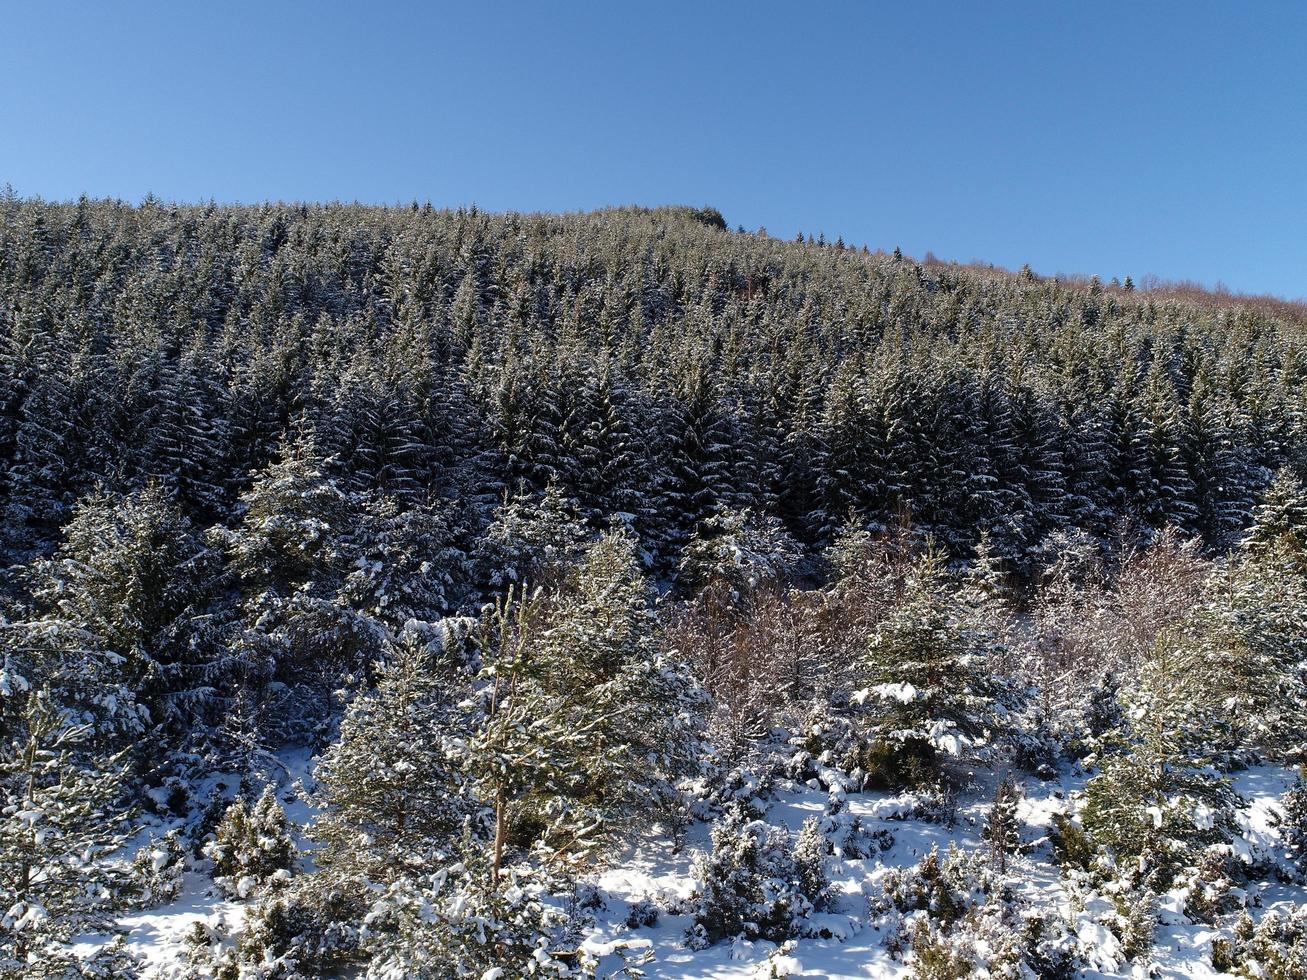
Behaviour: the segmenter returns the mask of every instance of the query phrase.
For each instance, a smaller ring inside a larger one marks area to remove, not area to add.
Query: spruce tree
[[[1010,859],[1019,849],[1021,844],[1020,825],[1017,812],[1022,798],[1020,787],[1009,773],[1003,773],[996,782],[993,800],[987,814],[981,836],[988,844],[993,867],[1000,875],[1007,874]]]
[[[856,695],[867,720],[869,738],[886,759],[884,780],[890,784],[925,783],[939,777],[944,759],[969,757],[994,734],[997,688],[988,672],[983,653],[961,627],[952,606],[941,555],[931,548],[910,568],[902,598],[872,636],[862,664],[864,686]]]
[[[234,897],[248,898],[282,885],[288,880],[297,858],[296,848],[290,836],[289,824],[273,787],[269,784],[252,807],[240,797],[227,808],[214,832],[214,839],[205,845],[204,853],[213,863],[214,880],[224,892]]]
[[[549,685],[560,665],[547,645],[539,643],[537,631],[543,603],[539,592],[516,591],[499,600],[485,622],[480,639],[484,660],[471,735],[466,739],[459,764],[467,772],[473,797],[493,813],[490,873],[492,887],[498,887],[512,844],[532,845],[542,842],[552,856],[568,862],[585,856],[597,847],[595,816],[573,802],[573,791],[583,784],[583,770],[577,760],[590,746],[590,728],[598,719],[579,729],[571,725],[571,705],[553,694]]]
[[[206,605],[216,576],[215,557],[161,485],[152,483],[127,497],[100,492],[81,501],[63,532],[64,541],[54,559],[37,565],[34,593],[48,609],[45,622],[50,630],[60,626],[85,633],[110,654],[122,658],[124,680],[155,723],[176,729],[211,717],[218,704],[222,668]]]
[[[1307,574],[1307,488],[1287,470],[1281,470],[1275,477],[1254,509],[1252,523],[1241,545],[1243,551],[1254,558],[1281,560],[1297,566],[1303,574]]]
[[[494,812],[493,869],[497,878],[511,843],[532,847],[551,861],[570,862],[598,849],[632,821],[654,821],[672,799],[672,782],[694,764],[704,697],[683,669],[655,654],[650,642],[651,593],[639,570],[634,540],[619,533],[602,536],[564,580],[545,591],[508,593],[484,622],[479,641],[484,658],[463,758],[475,796]]]
[[[1127,723],[1108,742],[1098,773],[1087,783],[1082,820],[1093,841],[1105,847],[1133,884],[1164,891],[1185,868],[1196,865],[1206,848],[1223,844],[1233,830],[1233,809],[1237,799],[1226,778],[1214,766],[1213,750],[1225,739],[1230,722],[1222,704],[1228,685],[1228,666],[1220,654],[1176,630],[1160,637],[1139,673],[1137,683],[1124,692]]]

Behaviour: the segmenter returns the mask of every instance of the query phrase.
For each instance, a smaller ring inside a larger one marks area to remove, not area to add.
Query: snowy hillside
[[[781,943],[743,937],[706,946],[693,941],[695,903],[703,887],[695,872],[695,860],[711,850],[707,823],[692,824],[681,841],[653,838],[619,856],[612,866],[579,877],[575,894],[583,896],[579,945],[594,955],[597,976],[635,976],[634,962],[646,977],[673,980],[721,980],[795,976],[856,980],[913,976],[913,961],[904,944],[916,920],[930,913],[895,911],[885,892],[890,869],[911,869],[934,850],[946,856],[951,846],[993,862],[993,849],[983,835],[991,805],[981,786],[960,800],[953,820],[923,819],[921,801],[909,795],[829,791],[784,780],[752,805],[765,808],[763,822],[798,833],[808,818],[821,820],[833,848],[825,863],[831,895],[823,910],[806,915],[794,939]],[[1115,930],[1115,910],[1109,899],[1063,879],[1052,855],[1053,814],[1074,814],[1084,776],[1068,774],[1054,780],[1027,782],[1017,815],[1021,843],[1004,880],[1015,893],[1009,902],[1021,915],[1046,914],[1065,926],[1059,945],[1074,956],[1078,977],[1226,977],[1239,975],[1214,968],[1211,941],[1232,933],[1231,927],[1204,922],[1186,913],[1187,890],[1181,887],[1158,897],[1158,924],[1148,956],[1128,963]],[[241,934],[249,904],[224,898],[204,871],[186,871],[176,901],[119,918],[128,949],[140,956],[144,978],[194,977],[189,940],[198,924],[228,943]],[[1237,851],[1249,865],[1276,866],[1285,848],[1274,823],[1282,815],[1278,802],[1293,780],[1292,774],[1277,767],[1258,767],[1240,773],[1234,783],[1241,797]],[[1272,913],[1287,916],[1307,905],[1307,886],[1283,883],[1270,876],[1240,894],[1238,904],[1259,921]],[[311,781],[309,760],[299,753],[287,758],[301,778],[285,788],[288,812],[299,828],[312,817],[303,805],[293,802]],[[973,962],[975,976],[985,976],[985,953],[1002,937],[997,931],[977,936],[979,955]],[[860,823],[862,847],[849,848],[849,827]],[[83,936],[87,951],[101,943]]]
[[[619,209],[567,217],[341,206],[191,207],[0,198],[0,978],[250,980],[799,975],[933,979],[1213,974],[1307,980],[1307,785],[1307,347],[1298,308],[935,264],[731,230],[713,209]]]

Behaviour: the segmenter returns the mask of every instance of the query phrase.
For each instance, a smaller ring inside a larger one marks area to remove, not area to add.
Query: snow
[[[186,955],[185,938],[198,922],[212,926],[224,922],[236,922],[244,915],[243,904],[226,900],[217,894],[210,879],[199,873],[189,872],[184,875],[182,891],[177,900],[163,907],[122,917],[118,923],[127,933],[126,947],[143,959],[143,974],[152,980],[171,980],[182,976]]]
[[[686,942],[697,885],[691,872],[695,853],[709,850],[708,823],[692,824],[678,849],[665,838],[644,839],[586,878],[601,902],[580,944],[600,962],[600,977],[619,970],[629,958],[649,960],[639,967],[650,980],[755,980],[766,977],[824,977],[833,980],[891,980],[910,976],[910,966],[885,948],[894,924],[872,911],[889,868],[911,868],[935,847],[982,847],[980,832],[991,795],[983,780],[961,800],[952,828],[917,817],[911,795],[836,792],[849,817],[857,817],[868,832],[887,831],[893,838],[887,849],[864,858],[834,856],[828,867],[834,898],[829,908],[810,917],[808,935],[785,944],[739,939],[695,950]],[[1072,896],[1054,863],[1048,836],[1055,815],[1074,813],[1074,797],[1087,777],[1068,770],[1053,780],[1028,782],[1017,815],[1027,853],[1016,858],[1023,894],[1045,910],[1061,910],[1087,956],[1084,978],[1130,977],[1191,978],[1220,977],[1210,966],[1211,941],[1219,932],[1184,915],[1181,894],[1161,896],[1155,946],[1146,963],[1127,963],[1119,941],[1100,918],[1112,911],[1108,898]],[[121,917],[128,948],[142,957],[147,980],[178,980],[183,974],[186,955],[185,937],[199,923],[226,930],[239,924],[248,904],[223,898],[204,873],[188,871],[179,897],[169,905]],[[1293,781],[1291,771],[1266,765],[1235,774],[1234,784],[1247,804],[1237,816],[1242,833],[1235,846],[1238,852],[1266,858],[1276,845],[1275,800]],[[807,818],[825,814],[833,794],[798,783],[782,783],[771,796],[764,821],[797,832]],[[303,750],[281,754],[287,814],[302,829],[314,817],[303,793],[290,790],[311,785],[312,758]],[[1251,887],[1250,903],[1258,915],[1307,903],[1307,889],[1268,882]],[[651,900],[663,910],[652,927],[626,925],[633,905]],[[78,947],[90,953],[108,937],[80,938]],[[491,969],[482,979],[502,976]]]

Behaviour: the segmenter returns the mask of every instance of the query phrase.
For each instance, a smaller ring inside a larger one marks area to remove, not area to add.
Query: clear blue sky
[[[0,0],[0,178],[22,195],[237,200],[289,199],[475,203],[487,209],[576,210],[616,203],[712,203],[732,222],[786,236],[800,230],[908,252],[1057,271],[1222,281],[1232,289],[1307,296],[1307,4],[1299,2],[856,2],[464,2],[66,2]]]

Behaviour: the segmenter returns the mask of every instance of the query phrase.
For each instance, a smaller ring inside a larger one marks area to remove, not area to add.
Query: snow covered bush
[[[241,898],[252,897],[285,881],[296,862],[297,850],[290,836],[287,818],[270,785],[251,809],[241,798],[229,806],[215,831],[214,839],[204,846],[203,852],[213,863],[214,882],[226,893]]]
[[[1245,870],[1237,867],[1230,851],[1224,848],[1215,847],[1205,850],[1196,866],[1186,868],[1177,878],[1172,893],[1182,898],[1186,915],[1195,922],[1216,923],[1226,915],[1244,907],[1245,895],[1238,885]]]
[[[1272,911],[1256,922],[1247,914],[1242,915],[1232,929],[1230,935],[1216,938],[1212,943],[1211,965],[1219,972],[1259,980],[1307,980],[1307,907],[1300,907],[1287,914]]]
[[[7,980],[144,980],[149,977],[144,964],[134,951],[127,947],[122,936],[118,935],[102,946],[75,948],[65,945],[50,945],[41,949],[40,954],[18,968],[18,972],[6,972],[14,966],[0,958],[0,975]]]
[[[876,910],[890,916],[894,937],[889,944],[891,951],[907,952],[913,976],[919,980],[961,980],[981,973],[994,978],[1069,978],[1074,976],[1080,954],[1068,922],[1057,916],[1039,911],[1015,892],[1013,879],[995,871],[983,852],[964,852],[953,843],[942,857],[936,847],[914,868],[888,870],[883,880],[884,893]]]
[[[624,922],[629,929],[652,928],[657,925],[661,914],[661,910],[656,902],[646,898],[638,900],[631,904]]]
[[[950,928],[940,928],[929,918],[918,918],[910,939],[912,977],[916,980],[963,980],[980,975],[999,980],[1069,980],[1076,976],[1080,955],[1075,940],[1062,920],[1051,914],[1037,912],[1015,901],[991,900],[971,908]]]
[[[1128,960],[1135,960],[1144,956],[1152,947],[1157,924],[1157,896],[1149,889],[1130,889],[1120,888],[1110,893],[1111,910],[1100,919],[1109,929],[1117,941],[1122,955]]]
[[[139,850],[132,862],[133,885],[139,890],[139,903],[146,907],[164,905],[176,899],[181,890],[182,880],[186,867],[186,852],[181,842],[180,832],[173,830]]]
[[[759,751],[741,758],[729,759],[710,757],[703,777],[686,783],[687,792],[693,795],[695,814],[703,819],[712,819],[726,809],[735,809],[750,819],[759,819],[765,814],[774,791],[779,769]]]
[[[704,946],[736,935],[779,942],[805,932],[804,919],[824,902],[828,879],[825,872],[826,846],[815,822],[806,824],[796,840],[785,828],[742,817],[730,810],[711,830],[712,853],[699,855],[693,870],[700,887],[691,942]]]
[[[482,855],[469,855],[468,859],[422,877],[397,881],[377,898],[364,919],[363,942],[371,957],[366,975],[371,980],[440,980],[460,976],[488,978],[583,976],[584,959],[576,949],[559,949],[557,944],[567,918],[562,909],[549,903],[546,882],[528,868],[517,866],[501,868],[497,881],[492,878],[490,862]]]
[[[333,974],[360,962],[360,923],[367,910],[367,886],[361,881],[344,882],[331,876],[316,874],[295,879],[289,886],[259,901],[230,933],[199,924],[188,939],[190,969],[194,976],[219,980],[301,980]]]
[[[895,910],[900,913],[926,911],[943,926],[951,926],[971,906],[983,900],[985,894],[997,880],[990,870],[984,856],[978,852],[963,852],[953,843],[944,855],[935,847],[913,868],[888,868],[883,881],[883,897],[879,906],[881,911]]]

